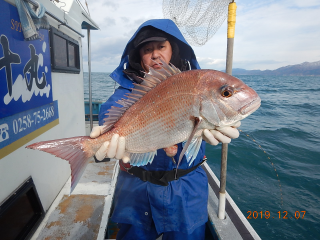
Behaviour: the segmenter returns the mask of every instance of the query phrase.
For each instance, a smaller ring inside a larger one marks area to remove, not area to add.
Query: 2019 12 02
[[[272,218],[272,219],[276,218],[281,219],[288,219],[293,218],[298,219],[302,219],[305,217],[306,211],[295,211],[294,214],[289,214],[288,211],[279,211],[275,213],[271,213],[270,211],[247,211],[247,219],[263,219],[263,218],[267,219]]]

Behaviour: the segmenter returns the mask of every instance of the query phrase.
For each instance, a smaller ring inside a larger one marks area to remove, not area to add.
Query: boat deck
[[[69,197],[70,185],[70,179],[65,185],[47,213],[44,220],[34,235],[31,239],[39,239],[43,240],[58,239],[104,239],[105,229],[107,225],[111,207],[114,189],[118,171],[115,159],[109,162],[101,163],[96,163],[92,159],[86,169],[81,179],[71,195]]]

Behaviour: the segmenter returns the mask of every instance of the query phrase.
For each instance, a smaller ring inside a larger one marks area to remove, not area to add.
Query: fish
[[[87,136],[76,137],[33,143],[25,148],[39,150],[52,154],[69,162],[71,169],[71,191],[73,191],[90,159],[105,141],[110,141],[114,134],[125,137],[126,145],[125,151],[130,155],[130,165],[135,166],[141,166],[152,162],[157,150],[183,142],[183,153],[190,165],[197,155],[202,141],[202,133],[204,129],[215,129],[219,127],[231,126],[235,123],[247,117],[260,107],[261,100],[257,93],[238,78],[219,71],[207,69],[190,70],[182,72],[173,65],[160,61],[161,69],[154,69],[150,67],[149,73],[146,73],[141,84],[135,84],[130,93],[117,102],[124,107],[112,106],[106,114],[103,134],[93,139]],[[181,153],[179,163],[183,157]]]

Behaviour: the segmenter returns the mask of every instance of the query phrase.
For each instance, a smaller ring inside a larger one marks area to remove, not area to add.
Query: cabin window
[[[30,177],[3,202],[0,205],[0,231],[2,240],[23,239],[29,239],[35,231],[41,222],[44,217],[45,213],[39,198],[33,181],[31,177]]]
[[[65,34],[56,29],[51,27],[50,31],[51,47],[51,53],[52,71],[59,72],[79,73],[80,71],[79,46],[78,42]]]
[[[73,44],[68,43],[68,47],[69,65],[71,67],[75,67],[75,61],[76,63],[75,59],[76,53],[75,54],[76,46]]]

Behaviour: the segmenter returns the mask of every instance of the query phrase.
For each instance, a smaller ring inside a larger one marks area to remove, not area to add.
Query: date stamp
[[[293,219],[302,219],[305,217],[306,213],[306,211],[295,211],[294,213],[290,214],[289,215],[288,211],[280,211],[273,213],[272,213],[269,211],[247,211],[247,219],[288,219],[292,218]]]

